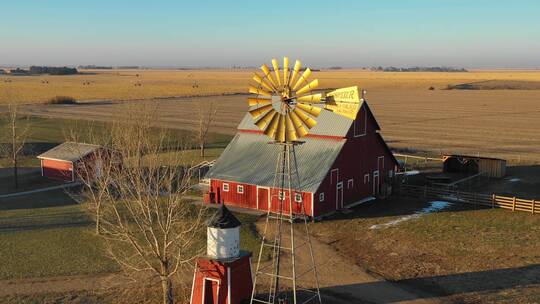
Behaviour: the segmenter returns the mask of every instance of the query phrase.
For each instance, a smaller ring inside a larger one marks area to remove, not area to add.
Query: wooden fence
[[[498,208],[508,209],[514,211],[519,211],[528,212],[534,214],[540,214],[540,201],[534,200],[523,199],[515,197],[510,197],[469,192],[450,189],[439,188],[423,186],[403,185],[399,185],[398,192],[402,195],[414,197],[421,197],[433,199],[439,199],[468,204]]]

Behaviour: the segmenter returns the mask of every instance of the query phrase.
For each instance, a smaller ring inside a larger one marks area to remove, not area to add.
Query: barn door
[[[261,187],[257,187],[257,209],[260,210],[268,210],[269,201],[270,199],[269,188]]]
[[[343,207],[343,182],[338,182],[336,185],[336,210],[342,209]]]

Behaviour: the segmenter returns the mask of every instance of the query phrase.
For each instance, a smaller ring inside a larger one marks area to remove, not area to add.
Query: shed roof
[[[39,155],[38,158],[51,159],[74,162],[89,154],[101,148],[101,146],[97,145],[81,143],[71,142],[65,142]]]
[[[272,187],[274,179],[276,162],[281,146],[269,143],[269,138],[256,133],[238,132],[207,174],[206,178],[216,179]],[[299,190],[310,192],[315,192],[331,168],[344,144],[345,140],[328,139],[312,137],[302,138],[303,144],[296,146],[296,155],[298,171],[301,183]]]

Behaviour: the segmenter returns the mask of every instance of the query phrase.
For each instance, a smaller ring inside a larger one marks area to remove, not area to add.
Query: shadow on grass
[[[484,293],[492,291],[501,291],[507,289],[525,287],[538,287],[540,290],[540,263],[528,266],[463,273],[406,279],[393,282],[400,286],[411,289],[420,293],[404,294],[399,295],[388,293],[381,295],[384,299],[384,303],[392,303],[406,301],[410,301],[419,298],[430,298],[444,296],[458,295],[472,293]],[[357,294],[372,294],[372,290],[383,289],[386,282],[372,282],[349,285],[328,287],[321,290],[321,292],[335,295],[345,293],[349,290],[354,289]]]

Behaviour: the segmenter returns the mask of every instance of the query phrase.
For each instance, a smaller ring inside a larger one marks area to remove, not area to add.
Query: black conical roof
[[[239,227],[241,223],[229,210],[224,204],[221,204],[220,209],[219,207],[213,216],[209,220],[206,226],[213,228],[218,228],[223,229]]]

